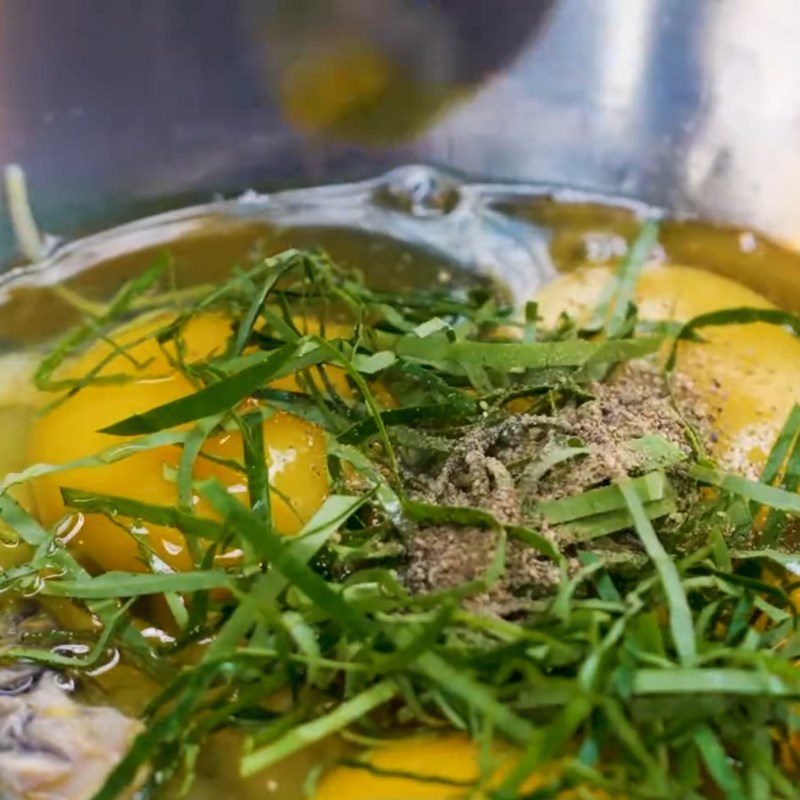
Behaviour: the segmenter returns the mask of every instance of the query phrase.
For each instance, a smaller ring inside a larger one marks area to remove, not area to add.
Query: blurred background
[[[0,0],[0,163],[18,162],[26,171],[37,217],[47,231],[70,237],[140,215],[254,188],[261,190],[364,178],[401,164],[421,161],[480,178],[564,185],[644,200],[673,210],[752,225],[800,246],[800,2],[791,0],[415,0]],[[6,222],[0,222],[0,263],[10,258],[13,246]]]

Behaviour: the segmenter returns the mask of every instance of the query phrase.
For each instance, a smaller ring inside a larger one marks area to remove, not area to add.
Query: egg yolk
[[[327,772],[320,781],[313,800],[412,800],[457,800],[476,797],[472,785],[480,779],[480,746],[459,733],[438,737],[419,737],[402,739],[374,749],[363,759],[374,771],[351,766],[338,766]],[[510,747],[495,746],[491,755],[493,772],[487,784],[495,788],[514,765],[515,751]],[[533,775],[522,787],[524,792],[532,792],[542,784],[544,777]]]
[[[763,323],[753,323],[703,328],[699,332],[705,342],[680,342],[676,370],[691,381],[695,391],[712,414],[716,441],[710,444],[710,451],[727,467],[756,472],[765,459],[792,406],[800,400],[800,341],[780,327]],[[775,308],[764,297],[733,280],[696,268],[681,266],[660,266],[644,270],[638,281],[635,296],[641,319],[686,321],[700,314],[728,308],[744,307]],[[554,324],[562,311],[585,321],[612,272],[605,267],[586,267],[560,277],[540,290],[537,299],[545,324]]]
[[[133,378],[123,383],[91,384],[39,418],[32,431],[29,454],[31,462],[57,464],[79,459],[125,441],[124,437],[98,433],[101,428],[198,390],[172,363],[151,334],[170,320],[162,315],[136,322],[114,333],[116,345],[131,345],[125,354],[115,353],[112,344],[101,341],[67,367],[70,377],[83,376],[107,355],[110,359],[98,375],[129,375]],[[292,414],[278,412],[263,422],[263,435],[271,486],[272,517],[276,530],[288,536],[296,533],[313,515],[328,494],[325,438],[320,428]],[[178,491],[169,473],[178,466],[181,448],[168,446],[140,452],[116,462],[97,467],[78,468],[38,478],[33,482],[34,508],[42,524],[53,525],[67,514],[58,489],[63,486],[95,493],[118,495],[156,505],[175,506]],[[130,532],[103,515],[88,514],[63,533],[73,551],[89,565],[102,570],[142,571],[145,567],[137,542]],[[240,470],[217,463],[202,456],[242,460],[242,442],[238,431],[224,431],[209,437],[194,465],[195,479],[215,477],[231,492],[247,502],[246,480]],[[222,352],[232,330],[229,318],[211,313],[193,318],[182,331],[185,350],[182,355],[187,363]],[[152,554],[174,569],[189,569],[192,563],[182,534],[171,528],[148,525],[141,538]],[[195,509],[200,516],[213,514],[203,499],[195,497]],[[298,389],[292,375],[274,383],[275,388]],[[330,379],[342,391],[346,382],[342,374],[331,369]],[[167,347],[175,357],[175,347],[170,343]]]

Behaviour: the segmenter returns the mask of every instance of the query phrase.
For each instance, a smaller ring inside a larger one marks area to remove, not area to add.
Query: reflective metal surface
[[[131,3],[77,0],[0,0],[0,162],[20,162],[28,173],[37,216],[47,230],[70,237],[145,213],[211,199],[216,194],[363,178],[400,164],[423,161],[491,179],[555,183],[640,199],[675,210],[752,224],[780,238],[800,242],[800,5],[794,0],[524,0],[147,0]],[[10,233],[0,222],[0,263],[12,257]]]
[[[463,182],[425,165],[409,165],[366,181],[260,194],[251,191],[238,198],[194,206],[138,220],[71,242],[62,242],[51,255],[37,263],[21,265],[0,275],[0,304],[6,303],[19,288],[50,286],[98,268],[115,273],[115,260],[138,253],[137,265],[165,250],[174,255],[177,247],[225,236],[232,241],[239,239],[241,251],[227,256],[233,262],[262,246],[277,252],[287,246],[322,246],[336,259],[373,273],[384,263],[387,282],[403,281],[406,267],[423,270],[430,280],[450,280],[455,273],[488,276],[505,285],[518,302],[524,302],[541,282],[555,275],[544,225],[516,214],[518,194],[500,184]],[[538,195],[534,187],[525,187],[522,199],[549,198],[549,193]],[[114,284],[124,279],[117,274]]]

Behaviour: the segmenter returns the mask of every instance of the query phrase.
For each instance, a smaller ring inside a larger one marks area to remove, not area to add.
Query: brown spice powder
[[[685,420],[706,432],[706,416],[690,384],[683,382],[673,388],[682,413],[677,413],[665,382],[658,371],[639,362],[622,367],[610,381],[589,386],[594,399],[567,408],[552,417],[527,414],[515,414],[495,425],[475,425],[456,446],[422,498],[431,503],[482,508],[504,523],[522,523],[526,508],[538,500],[564,497],[637,473],[639,456],[628,446],[631,440],[656,433],[689,456],[692,447]],[[411,591],[424,593],[450,589],[482,577],[491,563],[497,545],[495,532],[485,529],[444,525],[419,527],[411,538],[405,579]],[[468,605],[496,615],[509,615],[522,608],[530,599],[551,594],[562,578],[558,567],[524,543],[512,539],[507,544],[505,573],[488,591],[467,601]],[[524,466],[558,443],[575,440],[586,452],[546,470],[534,483],[520,480]],[[537,530],[552,538],[547,526],[537,521]]]

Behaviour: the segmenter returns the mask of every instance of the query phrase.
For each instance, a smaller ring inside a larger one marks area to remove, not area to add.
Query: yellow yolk
[[[129,374],[136,378],[124,383],[88,386],[38,419],[31,437],[30,462],[60,464],[90,455],[126,440],[97,432],[104,426],[197,391],[187,378],[172,366],[154,338],[147,335],[170,320],[162,316],[138,322],[115,333],[117,345],[140,341],[126,352],[139,364],[138,369],[123,355],[115,355],[100,375]],[[291,414],[280,412],[263,422],[263,434],[271,482],[277,491],[271,493],[272,515],[276,529],[287,536],[296,533],[317,510],[328,492],[325,440],[321,429]],[[39,478],[34,483],[35,510],[43,524],[52,525],[66,514],[58,487],[63,486],[99,493],[119,495],[156,505],[175,506],[178,497],[175,482],[168,479],[169,467],[177,467],[181,452],[179,447],[165,447],[138,453],[106,466],[76,469]],[[104,570],[140,570],[144,568],[135,538],[111,520],[100,515],[88,515],[69,532],[71,548],[88,563]],[[187,348],[183,356],[187,363],[223,351],[231,331],[229,319],[215,313],[192,319],[182,333]],[[174,529],[150,525],[143,539],[154,554],[176,570],[192,566],[183,536]],[[246,502],[246,482],[241,472],[200,457],[195,462],[195,478],[215,477]],[[202,449],[203,454],[242,461],[241,437],[238,432],[224,432],[209,438]],[[113,350],[103,341],[69,366],[70,376],[82,376]],[[274,383],[276,388],[297,389],[293,376]],[[344,377],[331,371],[331,381],[343,390]],[[200,515],[212,513],[200,499],[195,506]]]
[[[794,403],[800,401],[800,342],[782,328],[764,323],[703,328],[699,332],[706,342],[684,342],[680,344],[676,371],[689,379],[713,416],[713,428],[719,439],[711,446],[712,453],[730,468],[757,469],[763,462]],[[686,321],[697,315],[726,308],[747,307],[771,308],[775,307],[757,293],[730,279],[691,267],[669,266],[646,269],[638,281],[636,297],[641,319]],[[553,324],[562,310],[583,320],[596,304],[603,287],[611,274],[607,268],[587,267],[560,277],[538,292],[539,309],[546,324]]]
[[[402,739],[379,747],[369,753],[365,759],[377,772],[350,766],[341,766],[331,769],[320,781],[314,800],[457,800],[476,797],[468,785],[461,786],[430,780],[418,780],[406,775],[414,775],[466,784],[475,783],[480,777],[480,747],[463,735],[453,734],[439,737],[422,737]],[[514,750],[508,747],[503,750],[496,748],[492,756],[493,773],[488,783],[495,787],[514,765]],[[543,778],[534,776],[524,784],[523,791],[531,792],[541,785]],[[386,773],[406,773],[402,775],[378,774],[377,770]]]

